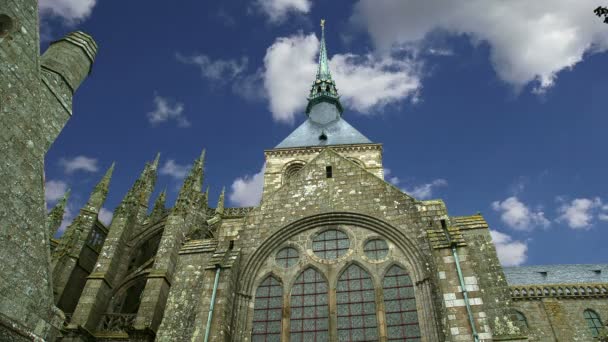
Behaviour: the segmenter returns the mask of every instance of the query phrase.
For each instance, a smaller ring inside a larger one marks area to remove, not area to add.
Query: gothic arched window
[[[352,264],[340,276],[337,283],[336,299],[337,309],[337,332],[339,341],[378,341],[378,334],[375,299],[375,291],[372,280],[369,274],[358,265]]]
[[[595,311],[588,309],[587,308],[584,312],[584,317],[590,330],[593,337],[598,337],[603,326],[600,317]]]
[[[406,270],[399,266],[393,265],[385,275],[383,282],[383,287],[388,340],[400,340],[415,341],[419,340],[421,335],[419,326],[414,293],[414,286]]]
[[[514,312],[518,327],[521,329],[527,329],[529,328],[527,319],[523,313],[519,311],[514,311]]]
[[[280,341],[281,337],[283,298],[283,291],[282,286],[278,280],[272,276],[268,276],[258,287],[256,293],[254,309],[252,337],[252,341]]]
[[[326,281],[322,275],[316,270],[312,268],[308,268],[299,275],[294,284],[291,293],[290,341],[329,341],[328,324],[328,286]]]

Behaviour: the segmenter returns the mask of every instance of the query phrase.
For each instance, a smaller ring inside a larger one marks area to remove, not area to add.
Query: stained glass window
[[[365,255],[372,260],[380,260],[385,258],[388,254],[389,248],[388,250],[388,245],[386,241],[381,239],[372,239],[365,243],[364,250]]]
[[[420,341],[420,330],[418,322],[418,318],[413,284],[406,270],[394,264],[386,274],[383,281],[383,287],[385,307],[388,340],[409,341]]]
[[[276,261],[278,265],[283,267],[286,268],[290,267],[294,265],[298,262],[299,259],[298,250],[292,247],[285,247],[278,252],[276,256]]]
[[[282,287],[278,280],[272,276],[268,276],[257,288],[254,307],[253,325],[252,336],[252,341],[280,341],[281,335],[281,324],[283,304],[283,292]]]
[[[588,309],[584,311],[584,317],[591,332],[593,337],[597,337],[599,334],[603,326],[599,316],[595,311]]]
[[[514,312],[517,322],[517,326],[521,329],[523,330],[528,328],[528,324],[527,320],[525,316],[522,312],[516,311]]]
[[[352,264],[342,274],[338,280],[336,293],[337,309],[337,332],[339,341],[378,341],[378,335],[375,300],[375,292],[372,280],[369,274],[359,266]]]
[[[342,231],[331,229],[322,232],[315,236],[313,243],[313,250],[316,255],[324,259],[335,259],[345,254],[349,249],[350,244],[348,236]]]
[[[312,268],[308,268],[298,276],[292,288],[291,295],[290,341],[329,341],[328,326],[328,288],[327,283],[320,273]]]

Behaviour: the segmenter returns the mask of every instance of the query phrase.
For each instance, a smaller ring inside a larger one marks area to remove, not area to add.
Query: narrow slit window
[[[333,175],[332,166],[326,166],[326,178],[333,178]]]

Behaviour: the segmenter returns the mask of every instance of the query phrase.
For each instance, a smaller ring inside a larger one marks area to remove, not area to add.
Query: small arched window
[[[300,162],[296,162],[287,166],[287,167],[284,172],[284,179],[287,180],[289,179],[302,169],[304,167],[304,163]]]
[[[519,328],[523,330],[529,328],[528,322],[526,316],[521,312],[516,310],[515,309],[514,314],[516,321],[516,323]]]
[[[600,317],[595,311],[588,309],[586,309],[583,314],[589,328],[593,337],[595,337],[599,336],[600,332],[603,327]]]

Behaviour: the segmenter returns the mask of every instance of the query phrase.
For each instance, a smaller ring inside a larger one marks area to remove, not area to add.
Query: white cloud
[[[312,0],[257,0],[256,3],[260,10],[266,14],[271,22],[281,22],[286,19],[287,15],[290,13],[309,13],[312,4]]]
[[[526,261],[528,248],[527,243],[520,241],[513,241],[512,237],[508,235],[495,230],[490,230],[491,236],[496,248],[497,254],[500,261],[503,266],[517,266],[522,264]]]
[[[594,215],[598,208],[602,208],[602,202],[600,198],[596,197],[594,198],[577,198],[568,203],[564,203],[557,209],[560,214],[558,221],[561,222],[566,222],[571,229],[586,229],[591,227]],[[600,213],[598,217],[600,220],[604,220],[604,213]]]
[[[98,171],[97,159],[88,157],[81,155],[71,159],[63,158],[58,162],[64,169],[65,173],[71,174],[76,171],[94,172]]]
[[[104,225],[109,226],[112,220],[113,216],[113,212],[103,207],[99,210],[98,217],[99,219]]]
[[[156,95],[155,95],[154,99],[155,107],[154,111],[146,113],[151,124],[157,124],[171,120],[176,120],[178,127],[189,127],[190,123],[187,119],[183,114],[184,107],[182,103],[178,102],[171,106],[169,99]]]
[[[232,183],[229,198],[231,202],[238,206],[246,207],[247,206],[255,206],[259,204],[261,198],[264,182],[265,165],[259,172],[253,175],[247,175],[238,178]]]
[[[165,162],[165,164],[160,168],[159,173],[162,175],[168,175],[177,180],[182,179],[187,175],[192,166],[193,165],[181,165],[176,163],[174,159],[170,159]]]
[[[384,171],[384,179],[396,186],[401,182],[400,178],[396,176],[391,176],[392,172],[391,169],[387,168],[385,168]]]
[[[417,64],[409,60],[404,61],[388,56],[337,54],[330,59],[330,67],[344,105],[361,113],[370,114],[388,104],[397,102],[410,97],[414,100],[420,87]],[[305,35],[301,34],[278,38],[267,50],[264,60],[264,85],[269,101],[270,109],[275,120],[289,123],[293,122],[295,114],[303,112],[306,104],[306,97],[316,73],[319,42],[314,34]]]
[[[89,17],[96,2],[96,0],[39,0],[39,10],[42,15],[54,16],[63,18],[68,24],[74,24]]]
[[[608,221],[608,205],[604,205],[602,206],[602,210],[598,215],[598,219],[602,221]]]
[[[48,204],[53,203],[63,197],[67,190],[67,183],[63,181],[55,180],[48,180],[45,185],[45,199]]]
[[[224,60],[220,59],[212,60],[207,56],[203,54],[191,56],[184,56],[178,53],[176,57],[180,62],[195,65],[200,69],[202,77],[211,80],[225,82],[233,79],[244,72],[247,67],[248,63],[247,57],[242,57],[240,61],[234,59]]]
[[[433,195],[433,190],[438,187],[447,186],[448,182],[444,179],[436,179],[432,181],[432,182],[415,186],[411,190],[404,189],[404,191],[412,196],[417,199],[430,199]]]
[[[481,42],[487,43],[490,48],[490,57],[499,78],[519,89],[533,81],[535,86],[535,91],[542,92],[554,84],[558,71],[571,68],[581,61],[586,53],[604,51],[608,49],[608,37],[605,33],[606,27],[599,21],[594,19],[591,11],[598,4],[591,0],[574,1],[570,0],[512,0],[508,1],[460,0],[446,2],[442,0],[413,1],[393,0],[360,0],[356,6],[352,21],[366,28],[375,44],[381,50],[386,51],[397,48],[420,46],[430,32],[446,32],[453,35],[467,34],[473,44],[477,45]]]
[[[501,214],[501,220],[510,227],[517,230],[530,230],[536,227],[547,227],[550,225],[550,221],[546,219],[543,212],[539,210],[538,211],[534,211],[529,208],[515,196],[511,196],[503,201],[496,201],[492,203],[492,208]]]

